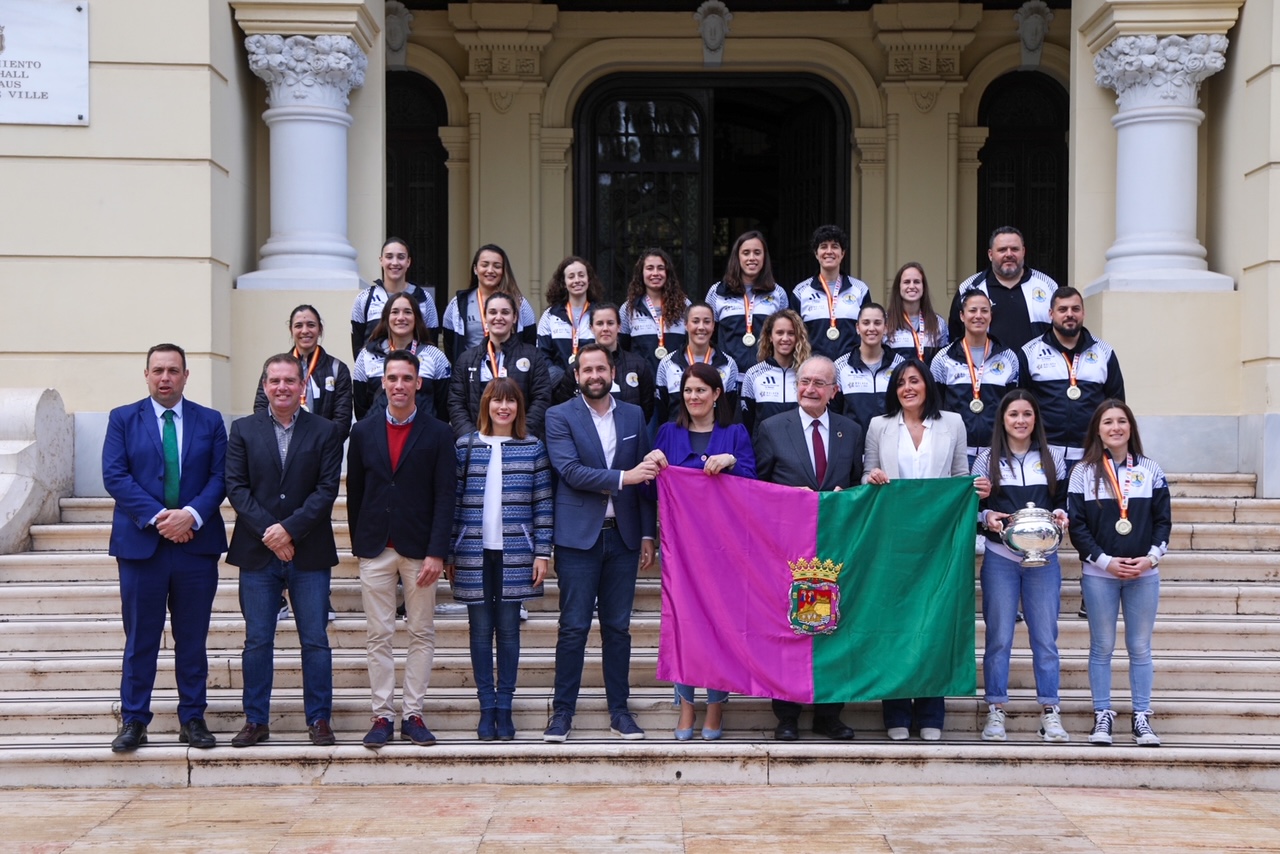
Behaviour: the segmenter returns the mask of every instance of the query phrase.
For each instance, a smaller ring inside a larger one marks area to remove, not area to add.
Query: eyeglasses
[[[834,382],[828,382],[820,379],[808,378],[802,378],[797,381],[798,387],[807,387],[821,390],[827,387],[836,385]]]

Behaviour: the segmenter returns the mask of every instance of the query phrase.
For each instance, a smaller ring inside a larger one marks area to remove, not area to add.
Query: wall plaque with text
[[[85,0],[0,0],[0,123],[39,125],[89,125],[89,64],[88,31],[89,3]]]

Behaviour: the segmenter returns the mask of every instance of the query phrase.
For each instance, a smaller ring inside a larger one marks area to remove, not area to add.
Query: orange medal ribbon
[[[301,408],[308,409],[308,396],[307,392],[311,378],[317,364],[321,348],[317,345],[312,354],[310,361],[303,378],[301,404]],[[296,345],[292,354],[301,361],[301,355]]]

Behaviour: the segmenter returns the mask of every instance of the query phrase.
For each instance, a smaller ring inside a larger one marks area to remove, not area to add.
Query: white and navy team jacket
[[[573,327],[564,304],[546,308],[537,324],[537,347],[546,360],[553,388],[557,387],[573,369],[569,362],[573,349]],[[579,349],[594,341],[589,310],[584,309],[577,318],[578,340]]]
[[[655,380],[658,405],[656,413],[659,423],[674,421],[682,405],[681,384],[682,378],[689,365],[685,349],[671,353],[660,362]],[[738,405],[739,371],[734,359],[714,347],[710,364],[719,372],[724,389],[719,405],[727,405],[737,409]]]
[[[728,355],[741,370],[745,370],[758,361],[758,341],[762,333],[764,322],[769,316],[790,306],[789,296],[780,284],[769,293],[761,294],[748,290],[751,303],[752,318],[751,329],[757,340],[756,344],[746,345],[741,341],[747,330],[743,295],[728,295],[723,283],[718,283],[707,292],[706,302],[712,309],[717,326],[717,339],[716,348]]]
[[[798,407],[798,392],[796,367],[783,368],[774,359],[770,358],[751,366],[742,377],[740,392],[742,411],[742,422],[752,434],[756,424],[776,415]]]
[[[626,302],[619,311],[619,346],[646,359],[655,374],[661,358],[654,354],[659,345],[658,322],[650,312],[644,300]],[[687,334],[683,316],[667,322],[661,345],[670,353],[683,349],[687,343]],[[686,297],[685,306],[689,306],[690,302]]]
[[[837,398],[833,403],[834,409],[857,422],[865,435],[873,418],[885,414],[886,401],[885,397],[893,369],[905,359],[887,348],[883,352],[881,361],[877,365],[869,366],[864,363],[858,349],[839,357],[835,362],[838,391]]]
[[[444,349],[452,361],[456,361],[465,352],[483,342],[485,338],[484,326],[481,321],[476,286],[458,292],[446,307],[441,324],[445,336]],[[516,325],[515,335],[527,343],[535,344],[534,332],[537,320],[528,299],[521,299]]]
[[[1083,456],[1082,441],[1090,419],[1099,404],[1107,398],[1125,399],[1124,383],[1117,357],[1110,345],[1096,339],[1086,329],[1082,329],[1075,349],[1066,352],[1052,330],[1022,346],[1020,353],[1022,386],[1035,394],[1040,405],[1046,433],[1051,444],[1065,447],[1068,460],[1076,460]],[[1071,384],[1068,358],[1073,362],[1077,353],[1080,357],[1076,374],[1076,383],[1081,393],[1077,400],[1067,396]]]
[[[950,344],[950,336],[945,318],[940,315],[935,315],[939,331],[934,335],[921,328],[922,322],[918,315],[913,322],[924,352],[922,357],[917,351],[915,345],[915,337],[908,329],[898,329],[891,333],[887,333],[882,345],[905,358],[916,357],[928,365],[940,350]]]
[[[1046,510],[1067,509],[1068,478],[1065,458],[1059,449],[1047,448],[1047,455],[1056,475],[1056,484],[1052,495],[1049,490],[1044,457],[1039,449],[1032,447],[1022,459],[1011,456],[999,460],[999,488],[979,504],[981,523],[986,524],[988,511],[1011,514],[1024,509],[1029,503]],[[1010,560],[1020,561],[1022,556],[1015,553],[1004,544],[1001,535],[983,528],[983,533],[988,541],[987,548]],[[976,477],[991,477],[991,447],[980,448],[972,468],[972,475]]]
[[[1123,536],[1116,531],[1115,524],[1120,517],[1120,505],[1113,495],[1109,479],[1093,465],[1077,465],[1072,469],[1068,491],[1069,530],[1071,539],[1081,558],[1084,574],[1110,577],[1105,568],[1113,557],[1151,557],[1157,560],[1167,552],[1172,523],[1170,492],[1165,474],[1156,462],[1138,454],[1131,473],[1127,517],[1133,529]],[[1125,478],[1123,460],[1117,467],[1106,454],[1102,464],[1111,464],[1122,490]],[[1154,568],[1142,574],[1153,574],[1159,570]]]
[[[353,358],[358,358],[361,350],[365,345],[374,328],[378,325],[388,297],[388,293],[381,279],[376,279],[370,287],[358,293],[353,303],[351,318]],[[429,289],[408,282],[405,290],[415,301],[423,317],[425,324],[434,337],[435,331],[440,325],[436,306]]]
[[[1000,402],[1006,393],[1019,385],[1020,363],[1017,355],[1013,350],[1006,348],[993,336],[989,336],[990,351],[985,361],[979,389],[979,398],[983,403],[983,411],[976,413],[970,409],[973,398],[973,384],[963,346],[963,338],[956,340],[934,357],[930,370],[942,396],[942,408],[960,414],[965,424],[969,455],[976,455],[979,449],[990,445],[994,422]]]
[[[839,290],[835,297],[836,328],[840,336],[836,339],[828,338],[832,314],[827,294],[816,277],[809,278],[793,287],[793,302],[805,325],[813,354],[826,356],[833,360],[861,345],[857,330],[858,315],[863,305],[871,301],[869,287],[862,280],[842,275],[838,284],[833,283]]]
[[[1057,282],[1042,272],[1027,267],[1024,271],[1020,285],[1011,289],[1000,285],[990,268],[975,274],[961,283],[953,299],[949,319],[949,331],[952,341],[964,335],[964,327],[960,317],[960,300],[966,292],[977,288],[991,299],[992,317],[989,334],[1015,349],[1049,329],[1051,325],[1049,312],[1052,295],[1058,288]]]

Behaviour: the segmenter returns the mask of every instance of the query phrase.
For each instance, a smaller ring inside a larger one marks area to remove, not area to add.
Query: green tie
[[[174,414],[172,410],[166,410],[163,414],[162,444],[164,459],[164,503],[167,509],[175,509],[179,507],[180,495],[179,453],[176,427],[174,421]]]

